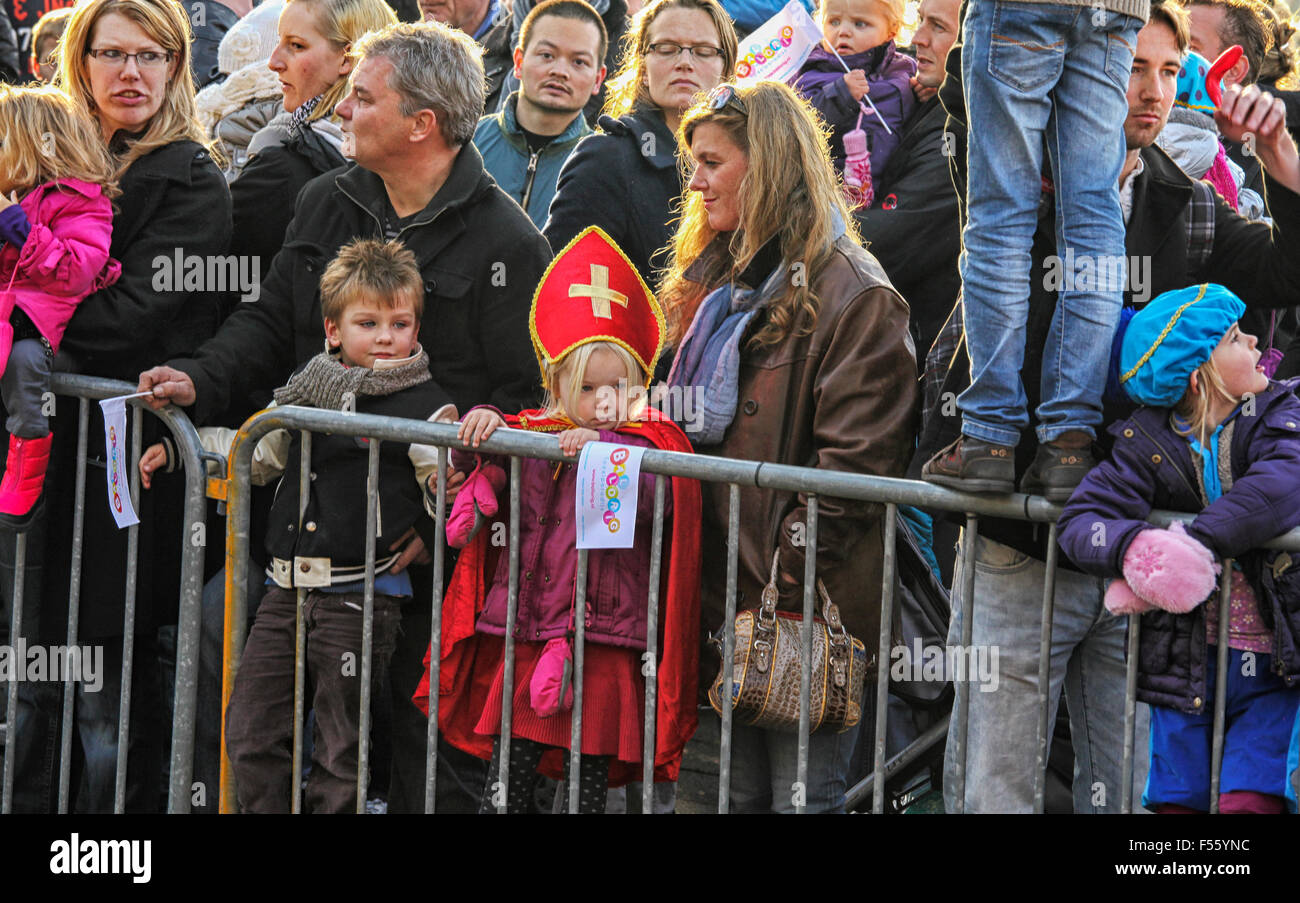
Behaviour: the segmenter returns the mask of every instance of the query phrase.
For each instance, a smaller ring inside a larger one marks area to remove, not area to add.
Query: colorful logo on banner
[[[755,44],[749,46],[746,54],[737,61],[736,74],[738,79],[746,79],[752,76],[756,78],[762,77],[762,68],[775,59],[783,48],[788,48],[794,41],[794,28],[787,25],[781,27],[779,34],[769,42],[767,46],[761,47]]]
[[[606,476],[606,509],[602,518],[610,533],[617,534],[622,526],[617,516],[621,506],[620,495],[628,489],[630,481],[626,474],[625,462],[628,458],[628,449],[618,446],[608,457],[613,470]]]
[[[634,545],[638,502],[640,462],[645,448],[601,442],[589,442],[582,448],[577,469],[576,485],[577,549],[630,548]]]
[[[133,508],[129,486],[129,476],[126,452],[123,438],[126,434],[126,419],[125,406],[126,398],[139,396],[121,396],[100,400],[104,421],[105,449],[107,458],[106,477],[106,487],[110,511],[119,529],[137,524],[139,520]]]
[[[115,511],[119,513],[123,510],[120,492],[119,464],[121,456],[121,450],[118,445],[116,428],[111,425],[108,429],[108,449],[110,473],[109,478],[109,485],[112,505]]]
[[[821,31],[800,0],[791,0],[782,9],[740,43],[736,72],[736,81],[742,84],[759,80],[790,81],[822,39]]]

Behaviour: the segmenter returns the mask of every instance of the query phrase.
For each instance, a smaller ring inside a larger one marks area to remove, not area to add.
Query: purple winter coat
[[[567,633],[573,603],[577,563],[575,495],[576,489],[576,464],[563,463],[557,475],[555,462],[524,458],[521,462],[519,593],[515,638],[524,642],[544,642]],[[654,475],[641,473],[634,545],[631,549],[597,550],[589,551],[585,635],[587,641],[641,650],[646,649],[646,637],[651,531],[654,506]],[[502,554],[475,629],[482,633],[505,636],[509,558]],[[600,430],[600,441],[653,448],[650,442],[629,434]],[[664,562],[668,562],[672,492],[669,484],[665,496]],[[452,449],[451,464],[458,470],[472,470],[474,456],[461,449]],[[509,512],[504,492],[500,505],[503,517]],[[508,470],[507,460],[485,456]]]
[[[901,128],[917,103],[909,81],[918,68],[912,58],[898,51],[893,40],[860,53],[842,57],[850,69],[862,69],[866,74],[869,86],[868,96],[888,124],[891,135],[867,106],[860,124],[867,136],[873,174],[882,172],[890,156],[899,144]],[[842,171],[845,157],[843,134],[857,128],[860,107],[851,96],[844,81],[845,71],[834,54],[817,45],[793,82],[793,87],[818,110],[832,128],[831,151],[836,168]]]
[[[1273,667],[1289,686],[1300,677],[1300,559],[1292,566],[1292,554],[1258,549],[1261,544],[1300,525],[1300,401],[1293,393],[1300,379],[1276,382],[1254,399],[1254,413],[1245,407],[1231,420],[1230,463],[1232,487],[1214,502],[1206,506],[1197,481],[1199,462],[1194,463],[1188,441],[1173,431],[1167,409],[1144,407],[1109,428],[1116,440],[1110,457],[1090,472],[1068,502],[1060,521],[1060,547],[1082,570],[1100,577],[1120,578],[1127,547],[1139,531],[1152,527],[1144,519],[1154,509],[1199,513],[1186,531],[1222,558],[1238,558],[1259,602],[1261,617],[1274,634]],[[1143,615],[1139,657],[1138,697],[1146,702],[1199,714],[1210,701],[1206,693],[1207,655],[1205,605],[1181,616],[1157,610]]]

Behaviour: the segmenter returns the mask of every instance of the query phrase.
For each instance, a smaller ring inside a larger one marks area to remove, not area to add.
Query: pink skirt
[[[582,754],[608,756],[625,762],[638,763],[642,755],[645,685],[639,668],[640,660],[635,650],[590,643],[584,647]],[[516,642],[515,683],[512,736],[569,750],[571,737],[571,711],[564,711],[545,719],[537,715],[530,703],[530,682],[545,643]],[[498,644],[496,674],[475,732],[495,737],[500,731],[503,679],[504,642],[496,638]]]

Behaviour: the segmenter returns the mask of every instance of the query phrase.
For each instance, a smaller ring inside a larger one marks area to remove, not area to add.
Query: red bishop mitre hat
[[[530,316],[530,332],[543,372],[581,345],[597,341],[609,341],[624,347],[642,367],[649,383],[666,334],[665,318],[658,302],[626,255],[602,229],[593,225],[583,230],[557,255],[546,270],[534,294]]]

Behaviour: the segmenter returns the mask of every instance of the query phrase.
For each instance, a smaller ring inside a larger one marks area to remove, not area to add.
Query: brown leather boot
[[[930,459],[923,467],[921,477],[924,481],[967,492],[1012,493],[1015,487],[1014,448],[993,444],[964,435]]]
[[[1064,502],[1068,500],[1084,477],[1097,463],[1089,442],[1080,447],[1062,447],[1055,443],[1044,443],[1039,446],[1034,461],[1021,479],[1020,492],[1031,495],[1041,495],[1051,502]]]

